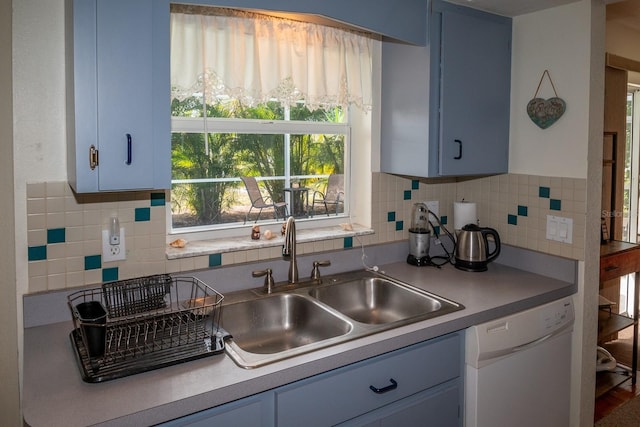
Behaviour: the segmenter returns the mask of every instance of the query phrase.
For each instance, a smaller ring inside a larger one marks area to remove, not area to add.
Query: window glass
[[[303,218],[316,218],[320,214],[334,213],[345,214],[345,196],[338,205],[326,205],[319,200],[326,192],[329,175],[334,174],[344,175],[348,145],[348,125],[332,122],[342,120],[343,114],[337,107],[330,111],[297,108],[286,112],[287,116],[295,116],[297,121],[314,121],[313,133],[299,133],[300,124],[285,120],[277,121],[274,117],[285,114],[276,102],[234,112],[219,104],[207,107],[206,114],[225,119],[234,114],[244,116],[247,120],[237,119],[233,123],[211,119],[194,121],[203,105],[191,98],[183,102],[174,102],[173,114],[186,116],[184,120],[177,118],[173,120],[172,141],[172,191],[171,200],[172,224],[174,229],[208,226],[212,228],[243,224],[248,221],[272,221],[290,214]],[[276,207],[252,207],[252,200],[242,180],[243,176],[255,176],[264,204],[284,202],[287,206],[276,213]],[[215,131],[230,127],[238,128],[237,132]],[[243,132],[242,127],[259,130]],[[294,192],[286,190],[293,187],[302,188]],[[268,131],[261,134],[260,129]],[[314,195],[317,203],[313,205]]]

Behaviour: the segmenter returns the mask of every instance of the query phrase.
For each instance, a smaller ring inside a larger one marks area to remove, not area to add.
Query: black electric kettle
[[[457,242],[455,254],[455,267],[462,270],[469,271],[486,271],[488,263],[496,259],[500,252],[501,245],[499,236],[496,230],[486,227],[480,227],[474,224],[467,224],[457,233]],[[493,251],[489,251],[489,242],[486,236],[492,236],[495,244]]]

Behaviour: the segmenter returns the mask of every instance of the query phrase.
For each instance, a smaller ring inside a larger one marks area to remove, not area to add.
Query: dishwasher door
[[[570,409],[571,347],[574,314],[573,300],[569,297],[539,307],[469,328],[466,332],[465,401],[465,426],[470,427],[564,427],[569,425]]]

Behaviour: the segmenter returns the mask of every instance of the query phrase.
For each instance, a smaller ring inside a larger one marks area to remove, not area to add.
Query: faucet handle
[[[273,293],[272,292],[274,285],[274,281],[272,273],[272,269],[268,268],[264,270],[253,271],[252,274],[253,277],[260,277],[265,276],[264,285],[264,289],[267,294]]]
[[[321,281],[320,269],[318,268],[321,267],[330,266],[331,264],[332,263],[328,260],[324,260],[326,261],[314,261],[313,264],[313,268],[310,276],[311,280]]]

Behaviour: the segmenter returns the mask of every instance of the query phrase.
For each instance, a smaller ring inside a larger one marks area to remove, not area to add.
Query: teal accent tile
[[[549,198],[550,196],[550,188],[548,187],[541,187],[543,186],[539,187],[539,197],[542,198]]]
[[[395,221],[396,216],[395,213],[396,212],[388,212],[387,216],[387,220],[388,222],[392,222]]]
[[[36,246],[28,247],[28,261],[33,261],[46,260],[47,258],[47,250],[46,245],[41,245],[43,246]]]
[[[521,216],[528,216],[528,208],[529,207],[525,206],[518,205],[517,210],[518,208],[518,215]]]
[[[448,224],[448,218],[445,214],[445,216],[441,216],[440,219],[441,224],[444,225]]]
[[[419,181],[417,180],[412,180],[412,190],[418,190],[419,188]]]
[[[400,231],[403,230],[403,221],[397,221],[396,224],[396,231]]]
[[[90,256],[85,256],[85,265],[84,269],[86,270],[90,270],[97,269],[101,268],[102,261],[101,260],[101,255],[92,255]]]
[[[438,236],[440,235],[440,226],[434,226],[433,229],[435,235]]]
[[[150,208],[136,208],[135,211],[135,221],[138,222],[146,221],[150,221]]]
[[[65,228],[58,228],[54,229],[48,229],[47,232],[47,244],[60,243],[66,242],[65,241],[65,234],[66,236]]]
[[[117,281],[118,279],[118,267],[113,267],[111,268],[106,268],[102,270],[102,281],[104,282],[108,282]]]
[[[560,211],[561,209],[561,200],[555,199],[551,199],[550,202],[550,209]]]
[[[209,267],[217,267],[222,265],[222,258],[221,254],[217,253],[219,254],[210,254],[209,257]]]
[[[343,248],[352,248],[353,246],[353,237],[345,237],[344,239]]]
[[[411,200],[411,190],[405,190],[404,193],[404,200]]]
[[[150,202],[151,206],[165,206],[166,204],[166,195],[163,191],[162,193],[151,193],[150,196]]]
[[[517,217],[516,215],[508,214],[508,224],[513,225],[517,225]]]

